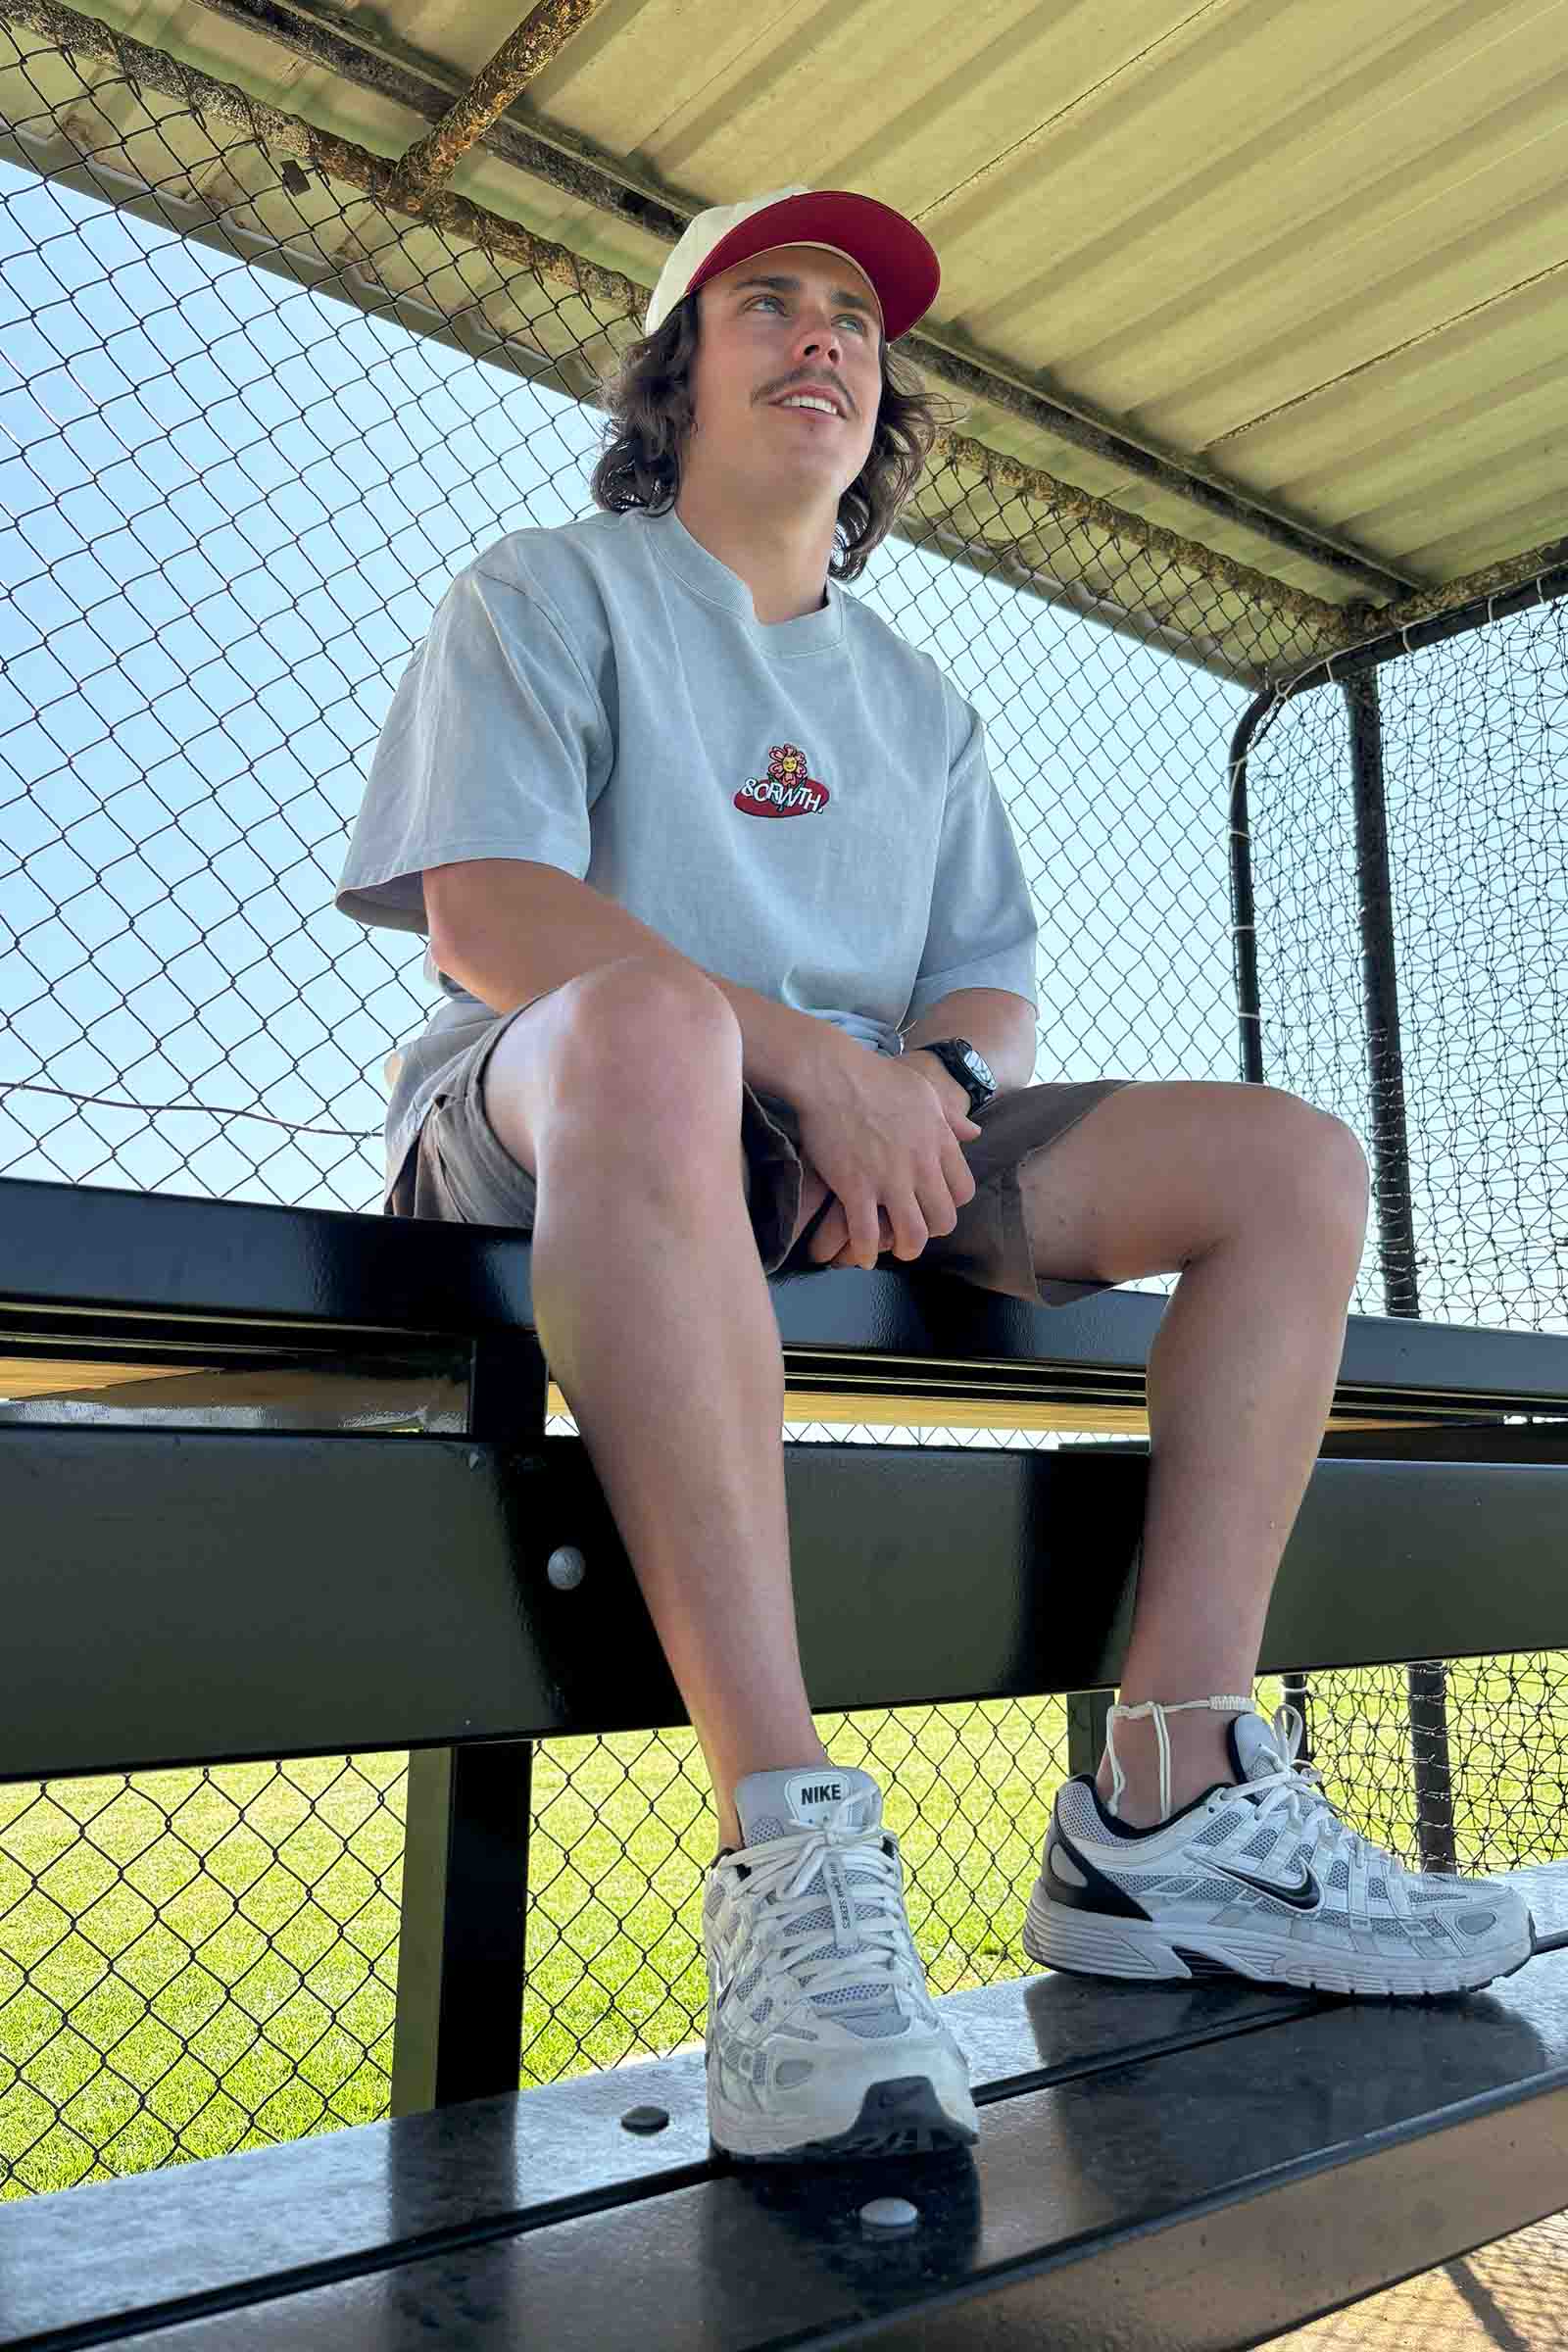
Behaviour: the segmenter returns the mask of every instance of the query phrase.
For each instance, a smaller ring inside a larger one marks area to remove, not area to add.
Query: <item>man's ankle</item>
[[[1161,1775],[1157,1737],[1152,1717],[1118,1721],[1115,1726],[1116,1751],[1124,1782],[1119,1800],[1113,1802],[1114,1775],[1108,1737],[1095,1784],[1107,1811],[1129,1828],[1149,1828],[1175,1815],[1216,1784],[1234,1785],[1227,1736],[1232,1714],[1195,1710],[1165,1716],[1169,1746],[1168,1802],[1161,1808]]]
[[[1134,1829],[1152,1828],[1171,1819],[1217,1784],[1232,1785],[1234,1776],[1227,1767],[1173,1777],[1168,1807],[1161,1811],[1157,1784],[1143,1788],[1129,1777],[1118,1801],[1112,1804],[1112,1780],[1108,1770],[1096,1777],[1096,1788],[1106,1809],[1123,1827]]]

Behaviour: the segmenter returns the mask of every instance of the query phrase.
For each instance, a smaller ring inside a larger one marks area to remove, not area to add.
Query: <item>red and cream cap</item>
[[[769,249],[789,245],[810,245],[850,260],[868,277],[882,309],[884,335],[891,343],[914,324],[934,301],[941,279],[936,254],[925,236],[900,213],[872,198],[846,191],[790,187],[730,206],[710,208],[696,216],[670,253],[652,295],[645,319],[644,335],[653,335],[684,297],[713,276]]]

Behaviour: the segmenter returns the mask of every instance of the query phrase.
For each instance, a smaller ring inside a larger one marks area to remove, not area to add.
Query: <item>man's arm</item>
[[[593,887],[547,863],[514,858],[479,859],[426,869],[422,881],[431,947],[437,966],[493,1010],[503,1012],[600,965],[630,956],[658,956],[689,969],[701,969],[654,930]],[[825,1020],[787,1006],[714,974],[705,973],[728,1000],[742,1027],[744,1075],[754,1087],[794,1102],[809,1095],[823,1071],[846,1056],[864,1054],[865,1048]],[[937,1076],[955,1085],[938,1062]],[[971,992],[976,999],[1000,992]]]
[[[1010,991],[979,988],[952,992],[930,1007],[904,1033],[905,1057],[917,1053],[923,1041],[961,1037],[973,1044],[992,1069],[1001,1092],[1020,1089],[1032,1084],[1037,1045],[1036,1018],[1033,1006]],[[967,1108],[967,1092],[935,1055],[923,1054],[915,1065],[935,1084],[944,1101],[963,1112]]]

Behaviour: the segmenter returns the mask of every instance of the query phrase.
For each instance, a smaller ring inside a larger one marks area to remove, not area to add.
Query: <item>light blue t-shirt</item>
[[[672,509],[657,518],[636,511],[507,534],[455,577],[401,680],[377,743],[335,905],[360,922],[427,934],[421,873],[433,865],[508,857],[553,864],[621,905],[705,970],[837,1025],[874,1050],[897,1053],[899,1032],[953,990],[1002,988],[1035,1004],[1036,917],[1008,818],[987,767],[982,720],[934,662],[829,579],[823,608],[774,626],[758,623],[749,586],[689,533]],[[401,1058],[386,1119],[389,1187],[447,1070],[496,1016],[425,959],[446,1000]]]

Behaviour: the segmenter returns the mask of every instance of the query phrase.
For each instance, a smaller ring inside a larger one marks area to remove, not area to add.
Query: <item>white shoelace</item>
[[[1109,1709],[1106,1724],[1107,1751],[1112,1771],[1113,1783],[1109,1808],[1113,1816],[1119,1815],[1120,1800],[1127,1784],[1116,1749],[1115,1729],[1116,1723],[1153,1716],[1159,1763],[1159,1819],[1164,1820],[1171,1812],[1171,1752],[1166,1718],[1171,1714],[1201,1709],[1239,1714],[1252,1711],[1252,1699],[1247,1694],[1227,1694],[1175,1703],[1151,1700],[1132,1706],[1118,1702]]]
[[[911,1946],[902,1899],[901,1872],[897,1854],[884,1851],[882,1831],[849,1827],[839,1817],[856,1799],[847,1799],[823,1824],[746,1849],[747,1886],[760,1899],[751,1915],[756,1959],[790,1975],[804,1994],[814,1995],[884,1973],[891,1987],[910,1962]],[[854,1886],[848,1881],[847,1865],[852,1855],[858,1872]],[[825,1929],[818,1914],[827,1907],[831,1925]],[[814,1916],[818,1924],[804,1929],[798,1921]],[[832,1950],[819,1949],[831,1934]]]
[[[1370,1902],[1369,1881],[1375,1869],[1384,1878],[1390,1909],[1397,1913],[1408,1909],[1395,1897],[1401,1871],[1396,1858],[1384,1852],[1344,1822],[1327,1795],[1320,1770],[1298,1760],[1305,1729],[1298,1709],[1284,1703],[1271,1718],[1277,1743],[1286,1761],[1278,1772],[1259,1775],[1243,1785],[1248,1794],[1258,1800],[1255,1808],[1260,1827],[1284,1815],[1284,1821],[1308,1846],[1307,1864],[1314,1862],[1321,1846],[1346,1859],[1348,1867],[1347,1905],[1352,1915],[1366,1915]]]

